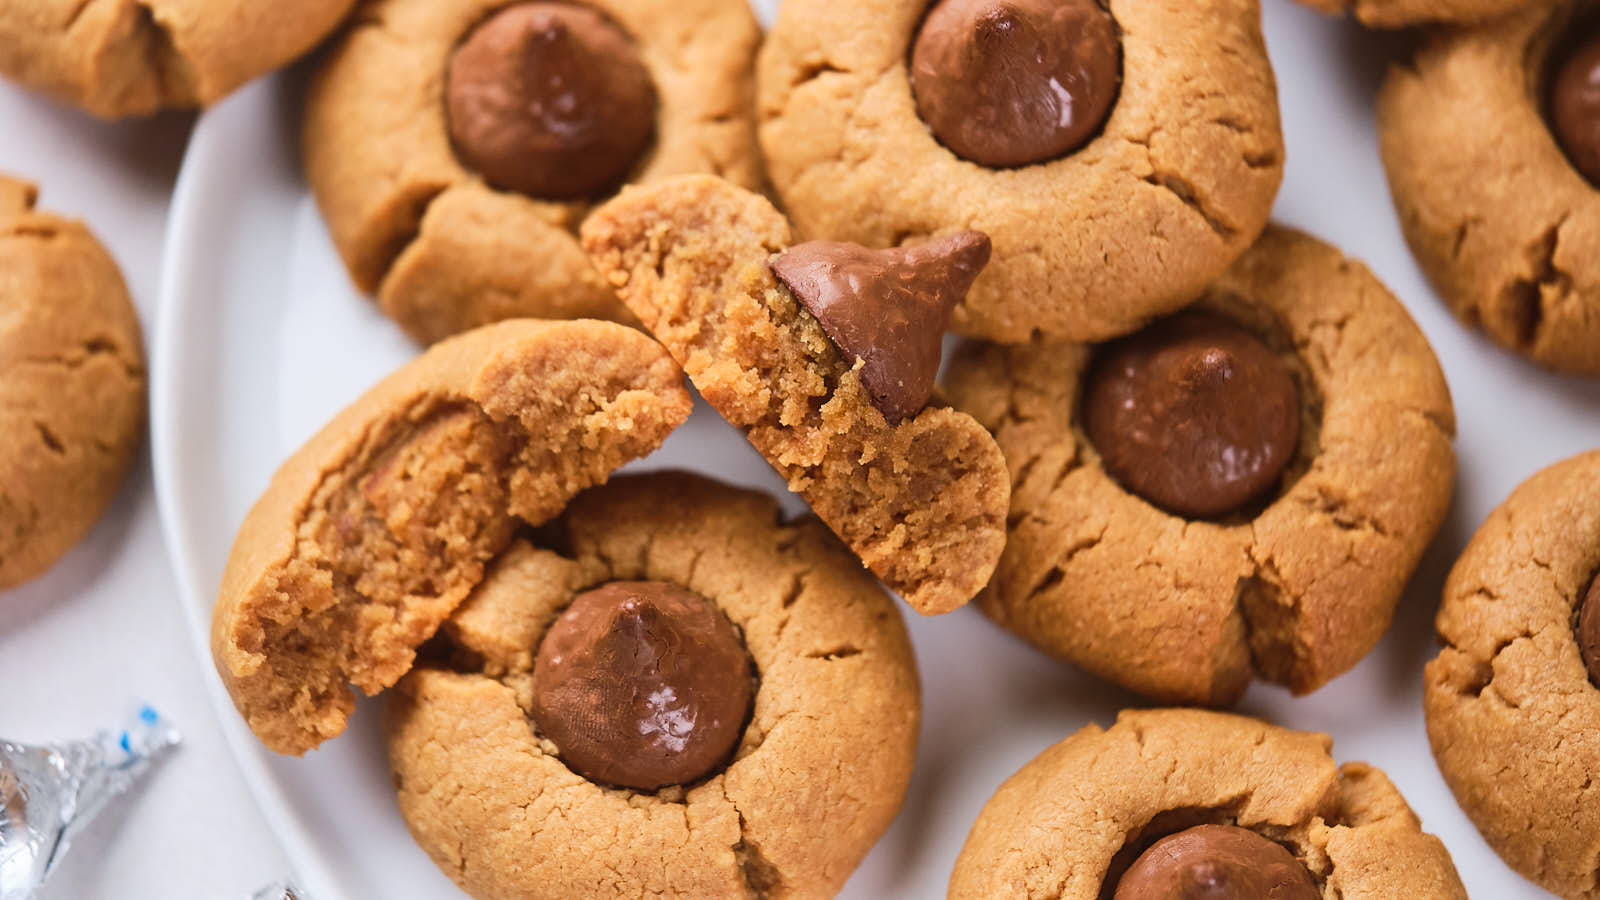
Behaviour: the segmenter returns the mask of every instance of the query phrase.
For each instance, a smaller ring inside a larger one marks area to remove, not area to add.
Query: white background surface
[[[1414,313],[1443,359],[1457,401],[1461,471],[1455,507],[1383,645],[1353,673],[1308,699],[1292,700],[1276,689],[1254,688],[1243,707],[1289,725],[1333,732],[1339,759],[1367,759],[1390,771],[1431,830],[1444,838],[1475,897],[1540,896],[1497,861],[1456,807],[1428,756],[1418,705],[1420,665],[1433,654],[1430,619],[1444,572],[1479,521],[1523,478],[1550,462],[1600,444],[1600,383],[1548,375],[1502,353],[1456,324],[1430,293],[1405,248],[1383,185],[1369,113],[1386,41],[1278,0],[1265,0],[1268,36],[1278,75],[1290,160],[1277,214],[1369,262]],[[46,579],[0,599],[0,737],[35,740],[63,737],[113,723],[136,701],[151,701],[179,723],[189,742],[132,798],[82,839],[45,898],[241,897],[288,866],[230,763],[201,685],[213,675],[191,653],[157,527],[146,456],[137,473],[94,535]],[[260,86],[228,103],[209,123],[211,179],[188,251],[191,262],[209,257],[217,285],[190,284],[191,299],[216,303],[230,329],[207,333],[189,316],[182,375],[217,374],[216,383],[194,382],[198,395],[247,399],[229,418],[259,423],[259,432],[189,430],[172,436],[174,450],[216,460],[210,473],[182,471],[187,514],[237,519],[276,463],[338,406],[409,351],[342,279],[313,210],[278,173],[260,180],[240,160],[285,159],[290,106]],[[927,714],[917,776],[905,812],[850,887],[854,897],[938,897],[971,819],[1000,780],[1038,751],[1092,718],[1104,721],[1127,697],[1042,659],[967,611],[911,624],[925,678]],[[125,268],[152,342],[162,224],[186,126],[183,118],[108,127],[0,86],[0,169],[41,181],[44,207],[86,217]],[[304,761],[274,761],[266,774],[291,817],[278,828],[307,838],[296,855],[349,897],[451,897],[395,825],[368,704],[348,737]],[[776,483],[740,441],[704,413],[672,445],[680,463],[716,447],[715,469],[770,487]],[[201,519],[191,535],[199,603],[206,604],[232,525]],[[400,888],[378,892],[362,875],[391,872]],[[233,353],[267,361],[266,367],[242,368]],[[260,308],[238,309],[247,296],[267,301]]]
[[[43,579],[0,596],[0,738],[33,742],[55,741],[118,725],[141,702],[149,702],[174,721],[186,740],[129,798],[109,809],[73,846],[62,868],[40,895],[41,900],[96,900],[100,898],[242,900],[263,883],[286,875],[289,864],[251,798],[228,752],[201,686],[208,673],[193,652],[174,597],[176,589],[160,534],[146,445],[109,514],[84,542]],[[34,180],[41,186],[41,207],[85,219],[119,261],[145,325],[148,354],[157,298],[160,260],[168,202],[191,119],[174,115],[146,122],[108,125],[0,83],[0,171]]]

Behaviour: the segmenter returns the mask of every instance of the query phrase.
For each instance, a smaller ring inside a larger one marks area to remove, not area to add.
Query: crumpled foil
[[[27,900],[59,865],[71,841],[108,803],[138,780],[160,756],[178,744],[181,736],[154,710],[144,706],[125,728],[101,732],[85,740],[43,746],[33,746],[0,741],[0,900]]]

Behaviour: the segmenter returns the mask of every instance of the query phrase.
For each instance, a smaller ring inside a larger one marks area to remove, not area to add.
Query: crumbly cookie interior
[[[538,524],[556,515],[576,491],[603,481],[621,463],[649,452],[689,413],[676,368],[663,356],[641,358],[628,352],[647,346],[635,332],[595,323],[572,323],[568,337],[514,348],[483,362],[472,346],[458,345],[460,358],[479,366],[467,395],[435,387],[380,404],[376,413],[353,424],[341,418],[328,431],[338,436],[360,429],[335,452],[322,457],[315,442],[278,475],[295,499],[286,527],[292,530],[292,548],[256,573],[244,591],[230,595],[231,576],[219,603],[216,652],[239,707],[262,740],[279,752],[300,753],[341,732],[355,701],[349,685],[371,695],[396,682],[412,665],[416,650],[483,578],[486,564],[510,542],[519,520]],[[272,531],[270,522],[247,521],[234,554],[247,566],[254,551],[246,533]],[[276,483],[261,504],[269,507],[279,487]],[[298,481],[306,466],[315,466],[314,477]]]
[[[872,405],[856,371],[829,340],[818,323],[771,274],[767,263],[791,242],[788,225],[766,200],[711,178],[691,178],[629,192],[594,215],[584,227],[585,248],[628,305],[683,366],[705,398],[732,423],[747,430],[750,441],[868,566],[921,613],[944,613],[968,601],[986,582],[1002,549],[1009,483],[999,449],[981,425],[965,414],[935,405],[898,427],[890,427]]]

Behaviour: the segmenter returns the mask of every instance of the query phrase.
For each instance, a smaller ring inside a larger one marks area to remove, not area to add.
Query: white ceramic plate
[[[292,73],[249,88],[204,117],[193,136],[172,212],[153,372],[154,448],[160,505],[196,652],[207,660],[210,607],[237,525],[278,464],[344,404],[417,351],[348,283],[302,179],[296,153],[299,84]],[[1365,759],[1388,770],[1432,831],[1445,838],[1472,894],[1484,897],[1532,896],[1539,893],[1500,863],[1460,813],[1433,766],[1421,720],[1420,671],[1434,651],[1430,622],[1444,573],[1477,524],[1518,482],[1546,464],[1600,444],[1600,383],[1550,375],[1511,358],[1457,325],[1429,290],[1403,245],[1379,163],[1370,107],[1381,73],[1383,40],[1280,0],[1266,0],[1267,34],[1279,77],[1290,161],[1277,215],[1367,261],[1410,308],[1432,340],[1452,381],[1460,421],[1461,478],[1455,507],[1383,644],[1353,672],[1308,698],[1294,700],[1278,688],[1254,687],[1241,708],[1285,725],[1331,732],[1339,759]],[[903,814],[847,886],[847,898],[942,898],[951,866],[977,812],[1001,781],[1036,753],[1092,720],[1106,722],[1133,698],[1045,659],[991,626],[969,608],[939,619],[910,618],[924,680],[926,714],[916,775]],[[250,737],[213,675],[211,690],[238,761],[305,886],[319,900],[462,896],[413,843],[397,812],[378,732],[376,702],[362,703],[347,734],[301,760],[275,757]],[[684,466],[782,494],[782,483],[727,425],[704,406],[644,467]]]

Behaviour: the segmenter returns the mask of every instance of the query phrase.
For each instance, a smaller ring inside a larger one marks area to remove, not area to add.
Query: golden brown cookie
[[[669,473],[621,478],[578,497],[558,524],[563,554],[516,543],[443,629],[458,666],[418,668],[397,686],[388,711],[389,751],[402,811],[416,839],[446,873],[478,900],[579,900],[652,896],[689,898],[832,897],[896,815],[909,782],[920,720],[919,684],[908,635],[892,602],[823,526],[812,518],[785,524],[773,499],[687,474]],[[683,586],[714,602],[738,628],[760,679],[751,716],[731,761],[701,781],[651,792],[612,789],[587,780],[563,764],[558,747],[538,731],[534,718],[533,652],[551,623],[579,590],[614,580],[660,580]]]
[[[498,189],[462,160],[453,144],[446,93],[457,46],[504,4],[498,0],[367,0],[319,72],[309,92],[303,140],[307,176],[341,257],[360,290],[376,294],[382,310],[417,340],[427,343],[481,324],[518,316],[627,319],[626,312],[583,255],[575,234],[598,196],[553,200]],[[762,180],[754,136],[751,68],[760,33],[745,0],[594,0],[578,7],[604,14],[647,68],[656,96],[655,138],[626,180],[642,184],[682,173],[711,172],[752,187]]]
[[[1600,375],[1600,238],[1600,193],[1572,166],[1544,117],[1550,69],[1580,27],[1582,3],[1545,4],[1482,26],[1431,30],[1408,62],[1392,66],[1380,95],[1378,110],[1381,148],[1393,196],[1409,245],[1441,296],[1462,320],[1507,348],[1555,369]]]
[[[1171,702],[1221,704],[1233,701],[1256,676],[1305,694],[1351,667],[1378,642],[1407,581],[1447,510],[1454,477],[1454,416],[1447,386],[1429,344],[1401,305],[1365,267],[1313,238],[1272,226],[1243,258],[1197,300],[1194,306],[1236,322],[1279,356],[1297,385],[1302,418],[1294,457],[1264,495],[1229,514],[1202,518],[1171,513],[1118,483],[1085,430],[1081,400],[1086,372],[1107,350],[1082,344],[971,345],[955,358],[946,385],[950,398],[995,432],[1009,465],[1013,485],[1008,546],[994,578],[978,602],[985,614],[1041,650],[1146,695]]]
[[[1000,787],[978,818],[957,861],[950,885],[949,900],[1050,897],[1071,900],[1109,898],[1135,860],[1156,840],[1203,824],[1244,828],[1288,850],[1313,879],[1319,897],[1464,900],[1467,896],[1444,844],[1428,833],[1383,772],[1363,763],[1334,764],[1328,736],[1282,729],[1248,718],[1194,710],[1124,711],[1109,731],[1091,724],[1033,759]],[[1169,896],[1120,891],[1116,899]]]
[[[416,649],[482,579],[486,563],[511,542],[517,523],[539,524],[557,515],[576,492],[603,481],[613,469],[654,449],[691,411],[681,372],[657,345],[635,331],[611,323],[517,320],[476,330],[441,344],[385,379],[330,422],[281,467],[238,531],[214,610],[211,644],[215,663],[242,716],[268,748],[297,755],[342,732],[355,700],[352,685],[371,695],[394,683],[411,667]]]
[[[0,176],[0,591],[44,573],[88,532],[112,501],[142,436],[145,419],[145,375],[140,326],[117,264],[83,224],[34,210],[36,191],[32,185]]]
[[[354,5],[354,0],[5,0],[0,3],[0,74],[106,118],[148,115],[160,110],[210,105],[253,78],[279,68],[305,53],[332,31]]]
[[[1396,28],[1427,23],[1472,23],[1485,21],[1517,10],[1550,4],[1552,0],[1300,0],[1307,5],[1330,15],[1351,15],[1369,28]]]
[[[1600,695],[1591,676],[1599,655],[1582,648],[1575,633],[1588,606],[1596,606],[1595,577],[1600,567],[1600,450],[1552,465],[1520,485],[1480,528],[1449,575],[1436,623],[1444,649],[1426,668],[1424,700],[1428,732],[1439,767],[1459,803],[1497,853],[1515,870],[1563,898],[1596,898],[1595,861],[1600,851],[1600,815],[1590,801],[1590,788],[1600,773]]]
[[[759,60],[759,135],[773,182],[802,236],[890,247],[952,228],[972,228],[991,235],[995,258],[954,316],[956,332],[1002,342],[1024,341],[1035,335],[1081,340],[1109,339],[1184,304],[1248,247],[1266,223],[1282,175],[1283,151],[1274,77],[1265,52],[1257,0],[1163,3],[1111,0],[1107,5],[1120,35],[1120,93],[1102,129],[1077,151],[1034,165],[998,169],[963,159],[940,141],[920,116],[907,62],[929,4],[926,0],[821,0],[784,4]],[[974,82],[1002,83],[1003,73],[972,74]]]
[[[922,614],[945,613],[967,602],[988,580],[1003,547],[1008,488],[1003,459],[990,434],[970,416],[936,404],[893,427],[869,398],[861,378],[862,362],[845,356],[770,270],[771,261],[794,241],[788,222],[767,200],[712,177],[694,176],[627,191],[592,216],[583,229],[584,248],[630,308],[677,359],[706,400],[738,428],[863,562]]]

